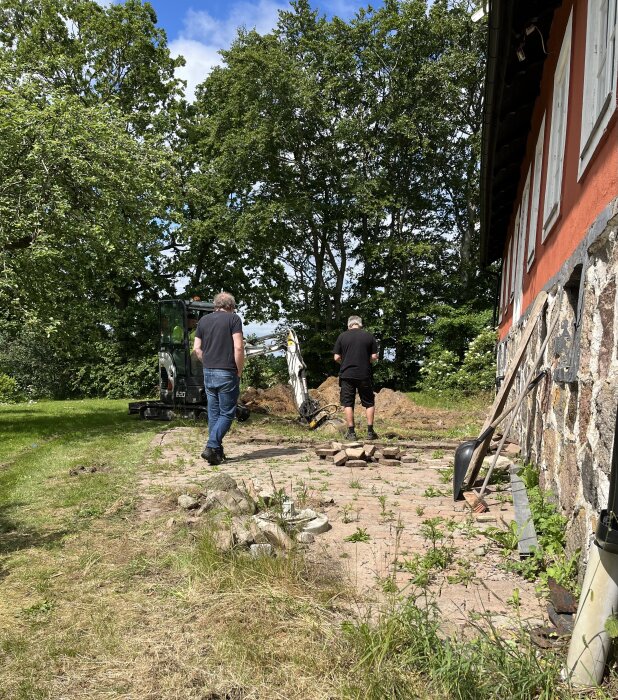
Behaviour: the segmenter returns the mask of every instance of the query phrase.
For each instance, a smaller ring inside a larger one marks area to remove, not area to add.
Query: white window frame
[[[541,182],[542,174],[544,143],[545,119],[545,115],[543,115],[535,148],[531,207],[530,211],[527,254],[527,272],[531,268],[535,258],[536,240],[540,202]]]
[[[526,244],[528,236],[528,214],[530,195],[531,166],[529,167],[522,195],[520,211],[519,228],[517,243],[515,271],[514,299],[513,316],[513,323],[517,322],[521,315],[523,300],[523,277],[526,254]]]
[[[581,178],[593,156],[611,118],[616,109],[616,97],[618,69],[618,0],[588,0],[583,100],[578,180]]]
[[[545,190],[542,243],[543,243],[560,213],[562,182],[568,113],[571,53],[572,11],[567,25],[554,75],[549,145]]]
[[[515,284],[515,280],[517,268],[517,262],[519,243],[519,233],[521,208],[518,206],[513,232],[511,237],[512,247],[510,247],[510,256],[511,260],[510,271],[510,287],[509,302],[512,302],[514,298]]]
[[[504,312],[506,315],[507,312],[510,301],[509,302],[510,292],[510,273],[511,265],[512,243],[512,236],[509,241],[505,263],[504,267],[505,285],[504,293],[503,298],[503,304]]]

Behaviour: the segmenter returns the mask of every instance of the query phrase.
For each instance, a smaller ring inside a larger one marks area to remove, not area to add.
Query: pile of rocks
[[[398,466],[402,463],[414,463],[418,461],[414,456],[408,455],[397,446],[377,445],[372,443],[350,442],[346,443],[332,442],[327,444],[318,446],[315,450],[316,454],[323,460],[332,459],[335,466],[343,466],[361,468],[373,463],[383,466]]]
[[[268,508],[277,490],[263,487],[255,480],[241,488],[231,476],[221,473],[206,480],[204,490],[194,495],[182,494],[177,498],[178,507],[190,512],[187,524],[196,524],[205,513],[210,527],[210,533],[217,549],[224,551],[234,548],[247,548],[254,555],[273,555],[276,550],[290,550],[296,542],[307,544],[313,541],[313,536],[330,528],[327,516],[307,509],[297,513],[291,508],[288,515]],[[258,504],[266,509],[259,512]]]

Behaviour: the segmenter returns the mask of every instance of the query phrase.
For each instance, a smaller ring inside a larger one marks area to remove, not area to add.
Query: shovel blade
[[[453,500],[459,499],[465,478],[472,456],[478,444],[478,440],[471,440],[462,443],[458,446],[455,452],[453,482]]]

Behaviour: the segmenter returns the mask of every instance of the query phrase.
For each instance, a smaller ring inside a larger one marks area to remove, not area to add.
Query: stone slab
[[[513,443],[509,443],[503,450],[503,453],[512,457],[516,457],[520,455],[521,451],[521,447],[517,444]]]
[[[519,538],[518,547],[519,553],[522,558],[530,556],[533,548],[537,547],[538,543],[535,529],[532,518],[526,488],[521,478],[518,474],[519,468],[513,465],[510,469],[511,487],[515,517],[519,527]]]
[[[369,458],[373,457],[376,451],[376,449],[375,445],[367,444],[365,444],[363,449],[366,457]]]
[[[399,447],[383,447],[381,451],[384,457],[389,458],[395,458],[399,456],[400,455],[400,451]]]
[[[501,455],[496,459],[496,464],[494,468],[501,471],[505,471],[509,469],[512,463],[512,459],[505,456]],[[495,455],[484,457],[483,461],[483,465],[489,468],[495,459]]]
[[[365,454],[364,450],[361,446],[360,448],[346,448],[345,452],[348,458],[352,460],[358,460],[363,458]]]
[[[335,454],[339,451],[333,448],[319,448],[321,449],[316,449],[316,454],[320,457],[331,457],[335,455]]]
[[[333,461],[336,466],[341,466],[345,465],[348,458],[346,452],[342,450],[338,452],[333,456]]]

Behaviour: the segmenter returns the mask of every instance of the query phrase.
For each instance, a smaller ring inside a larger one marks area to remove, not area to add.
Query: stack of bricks
[[[399,466],[402,461],[416,462],[415,458],[407,458],[397,446],[385,446],[379,447],[374,444],[357,442],[345,443],[333,442],[326,445],[322,445],[316,448],[316,454],[323,460],[331,458],[335,466],[344,466],[361,468],[373,463],[378,463],[382,466]]]

